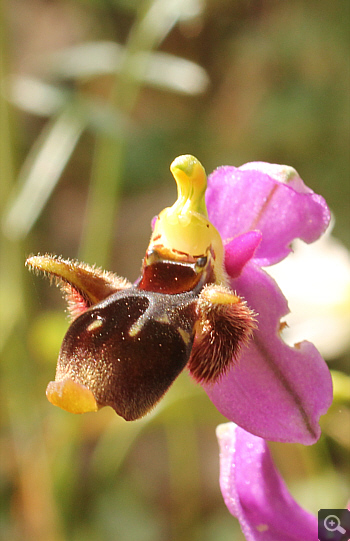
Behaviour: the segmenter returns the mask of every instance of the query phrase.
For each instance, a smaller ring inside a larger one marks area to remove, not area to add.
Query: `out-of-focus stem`
[[[114,139],[105,135],[99,135],[96,141],[88,200],[85,227],[83,233],[79,258],[90,263],[95,263],[103,267],[108,267],[112,245],[115,220],[123,174],[123,166],[128,134],[124,134]],[[113,107],[126,116],[130,115],[137,102],[142,83],[142,77],[138,68],[138,77],[133,76],[134,64],[137,54],[142,52],[143,56],[142,70],[147,70],[147,56],[163,39],[176,22],[178,17],[170,2],[163,0],[148,0],[143,3],[138,11],[138,15],[130,33],[126,48],[124,61],[120,70],[115,75],[110,94],[110,102]]]

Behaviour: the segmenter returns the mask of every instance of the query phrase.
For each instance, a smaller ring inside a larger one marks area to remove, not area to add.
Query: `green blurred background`
[[[1,47],[0,202],[2,210],[0,335],[1,357],[1,497],[0,537],[9,541],[242,541],[238,523],[228,512],[220,495],[218,449],[214,428],[224,420],[201,389],[183,373],[154,413],[135,423],[126,423],[107,408],[94,415],[74,416],[51,406],[45,399],[46,384],[54,378],[56,356],[68,324],[59,292],[24,269],[24,260],[30,253],[49,252],[101,265],[135,281],[149,237],[151,217],[174,201],[176,191],[168,166],[177,155],[191,153],[198,157],[209,173],[220,164],[238,165],[256,160],[293,165],[311,188],[325,197],[336,218],[333,234],[350,248],[349,205],[350,200],[349,119],[349,2],[340,1],[142,0],[1,0]],[[315,514],[319,508],[345,507],[349,493],[349,350],[343,350],[330,364],[337,372],[336,402],[322,422],[323,436],[314,447],[272,444],[273,455],[295,498]]]

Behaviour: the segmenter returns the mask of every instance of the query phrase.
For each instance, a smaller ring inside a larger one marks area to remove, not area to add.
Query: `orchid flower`
[[[154,228],[142,265],[140,277],[134,285],[114,274],[81,263],[47,255],[29,257],[27,265],[55,277],[66,295],[72,320],[60,350],[55,381],[48,384],[47,397],[52,403],[74,413],[93,411],[108,405],[127,420],[133,420],[143,416],[154,407],[180,372],[187,367],[194,379],[201,384],[220,412],[249,432],[267,439],[312,444],[319,438],[319,417],[327,411],[332,399],[332,386],[329,370],[315,347],[306,341],[289,348],[281,338],[282,319],[288,312],[287,303],[276,283],[261,267],[279,262],[289,254],[292,240],[298,237],[308,243],[317,239],[328,226],[329,211],[322,197],[312,193],[292,168],[260,163],[247,164],[239,168],[221,166],[207,180],[203,167],[194,157],[186,155],[175,159],[170,168],[178,186],[178,198],[174,205],[163,210],[153,223]]]
[[[239,520],[242,531],[247,541],[274,541],[278,540],[289,541],[317,541],[317,518],[299,506],[290,494],[283,480],[274,465],[269,449],[265,440],[247,432],[233,423],[226,423],[217,427],[217,435],[220,447],[220,485],[224,500],[230,512]]]

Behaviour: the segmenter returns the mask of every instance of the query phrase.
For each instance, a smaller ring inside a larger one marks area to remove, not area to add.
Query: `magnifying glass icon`
[[[346,530],[340,525],[340,519],[335,515],[328,515],[324,520],[324,526],[328,531],[332,532],[337,531],[341,533],[341,534],[345,534]]]

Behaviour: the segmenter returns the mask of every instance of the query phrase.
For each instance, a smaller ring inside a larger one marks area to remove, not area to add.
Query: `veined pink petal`
[[[255,257],[261,266],[276,263],[286,257],[291,250],[290,245],[295,238],[299,238],[308,243],[315,241],[325,230],[328,225],[330,217],[329,210],[323,198],[306,187],[300,177],[292,175],[283,182],[281,180],[291,168],[268,164],[262,164],[258,162],[237,168],[229,166],[218,167],[208,178],[208,187],[206,196],[209,218],[219,231],[223,239],[229,239],[252,230],[259,230],[262,234],[262,241],[256,252]]]
[[[203,386],[210,398],[221,413],[248,431],[269,440],[313,444],[321,434],[318,423],[320,416],[326,412],[332,401],[332,383],[330,373],[326,364],[314,346],[308,342],[303,342],[293,348],[286,345],[280,336],[280,320],[288,311],[287,302],[273,279],[250,261],[236,280],[232,280],[231,287],[241,296],[245,298],[249,306],[257,313],[258,327],[248,345],[243,348],[237,364],[215,384],[207,384]]]
[[[220,485],[224,500],[230,512],[239,520],[241,528],[247,541],[317,541],[317,519],[299,506],[291,496],[272,460],[270,452],[266,443],[263,439],[249,433],[232,423],[228,423],[218,426],[217,432],[220,448]]]
[[[266,162],[262,162],[257,161],[246,163],[238,168],[242,171],[258,171],[262,173],[266,174],[278,182],[287,184],[300,193],[314,193],[309,187],[305,185],[303,181],[299,176],[297,172],[293,167],[284,165],[277,164],[273,164]]]

